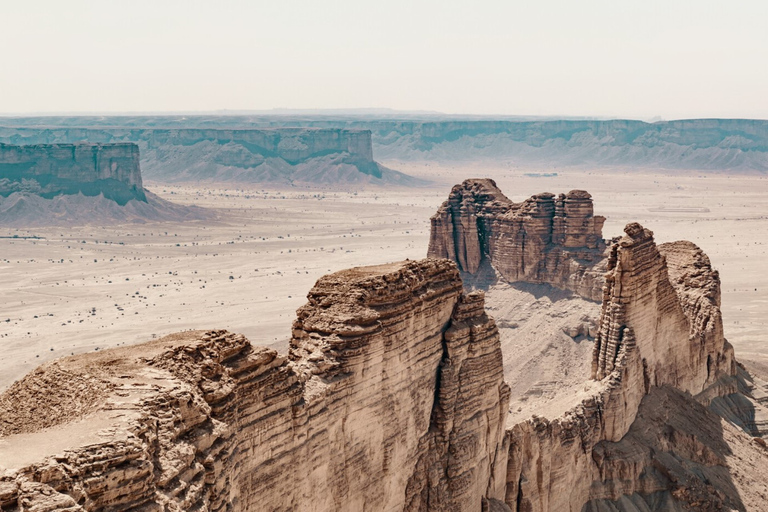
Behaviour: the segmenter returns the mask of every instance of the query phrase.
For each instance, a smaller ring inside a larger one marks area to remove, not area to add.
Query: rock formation
[[[708,396],[732,393],[736,372],[731,345],[723,337],[719,305],[719,278],[704,254],[694,245],[684,241],[656,248],[651,232],[636,224],[626,226],[626,235],[611,248],[602,312],[593,358],[593,377],[601,383],[600,390],[558,419],[533,418],[510,429],[510,453],[506,502],[516,511],[580,510],[586,503],[598,500],[619,500],[636,494],[644,496],[675,489],[683,477],[689,480],[686,488],[710,486],[707,497],[740,510],[738,497],[727,480],[711,484],[695,470],[679,465],[671,468],[671,458],[684,458],[713,473],[727,472],[724,457],[701,456],[702,445],[693,449],[685,441],[698,435],[694,429],[719,429],[719,419],[690,396],[697,396],[706,403]],[[664,425],[670,418],[660,416],[658,401],[673,402],[679,410],[691,409],[691,417],[677,415],[679,432],[664,440]],[[689,507],[702,497],[700,491],[694,495],[656,496],[657,504],[646,505],[652,510],[672,510],[670,503]],[[633,429],[643,432],[631,458],[627,435]],[[655,460],[654,451],[669,451],[667,459]],[[651,410],[656,419],[643,416],[644,407]],[[699,422],[692,416],[696,411],[707,420]],[[653,428],[660,433],[648,435]]]
[[[447,258],[456,261],[460,269],[470,274],[476,273],[484,259],[488,261],[504,280],[551,284],[597,301],[601,300],[603,283],[601,263],[604,259],[605,243],[602,238],[602,226],[606,218],[594,215],[591,197],[587,192],[575,190],[558,196],[548,193],[539,194],[521,203],[512,203],[497,187],[492,179],[471,179],[453,187],[448,199],[431,219],[431,231],[428,256],[439,258]]]
[[[417,184],[418,180],[384,167],[373,160],[371,132],[367,130],[290,128],[271,129],[119,128],[70,127],[66,128],[0,128],[0,141],[17,144],[88,143],[135,143],[141,148],[142,165],[146,175],[154,180],[177,181],[192,180],[291,183],[382,183]]]
[[[751,435],[759,435],[754,411],[761,408],[737,371],[732,348],[723,335],[719,276],[701,250],[689,241],[656,246],[650,231],[635,223],[627,225],[624,237],[615,241],[608,252],[602,251],[602,218],[594,217],[588,193],[575,191],[555,199],[552,194],[541,194],[517,205],[508,200],[490,180],[468,180],[452,189],[450,196],[433,217],[429,256],[448,257],[469,274],[478,273],[484,263],[490,264],[503,281],[550,284],[594,300],[596,288],[582,283],[604,283],[600,295],[603,310],[596,330],[592,362],[593,391],[557,417],[536,416],[508,425],[509,450],[506,501],[511,510],[528,512],[597,510],[698,510],[702,503],[712,503],[711,510],[746,510],[740,492],[757,481],[768,490],[768,483],[754,476],[735,484],[736,477],[728,471],[731,448],[725,440],[719,414]],[[758,449],[754,457],[768,465],[768,457]],[[747,443],[749,453],[756,451]]]
[[[536,412],[507,424],[511,389],[504,381],[500,336],[495,322],[484,313],[484,293],[464,291],[457,264],[445,259],[429,259],[348,270],[320,278],[297,313],[288,355],[250,344],[243,336],[220,331],[179,333],[147,344],[61,359],[45,364],[0,395],[0,475],[0,507],[3,511],[154,510],[332,510],[553,512],[722,511],[766,510],[768,449],[763,437],[768,419],[768,384],[737,365],[721,324],[719,276],[700,249],[687,241],[656,245],[651,231],[631,222],[607,253],[599,324],[585,328],[594,335],[590,378],[579,383],[578,399],[550,418]],[[561,264],[586,276],[570,253],[600,254],[599,224],[584,192],[558,198],[546,194],[515,206],[498,193],[492,182],[474,180],[458,187],[433,221],[432,247],[453,248],[463,268],[476,268],[486,258],[496,266],[500,246],[519,247],[505,239],[527,240],[544,252],[536,257],[523,242],[509,275],[565,286]],[[576,294],[592,288],[573,286]]]
[[[47,364],[14,385],[0,399],[0,464],[8,469],[0,479],[0,506],[4,510],[413,510],[479,510],[484,501],[503,499],[506,469],[504,422],[509,392],[502,378],[502,359],[496,326],[484,313],[482,293],[464,294],[456,266],[443,259],[346,270],[320,279],[309,295],[309,303],[298,311],[289,356],[251,345],[244,337],[220,331],[176,335],[140,346],[69,358]],[[65,442],[56,456],[15,456],[13,446],[52,438]],[[63,439],[73,424],[83,444]]]
[[[57,195],[82,193],[91,196],[101,194],[123,205],[133,198],[146,202],[139,164],[139,148],[134,144],[82,144],[52,144],[19,146],[0,144],[0,196],[6,197],[14,192],[28,191],[49,199]]]

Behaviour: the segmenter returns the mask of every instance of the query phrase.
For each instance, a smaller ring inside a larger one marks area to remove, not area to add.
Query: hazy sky
[[[475,114],[574,115],[653,118],[718,117],[768,118],[768,0],[509,0],[501,1],[479,0],[321,0],[217,1],[169,0],[2,0],[0,22],[0,112],[208,111],[222,109],[323,108],[381,107]]]

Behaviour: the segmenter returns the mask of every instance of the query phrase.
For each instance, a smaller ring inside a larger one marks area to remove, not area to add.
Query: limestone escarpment
[[[371,130],[374,154],[379,160],[446,161],[501,161],[543,168],[576,166],[593,168],[600,166],[658,169],[678,169],[728,171],[768,171],[768,122],[764,120],[736,119],[695,119],[653,122],[615,119],[604,120],[497,118],[400,113],[330,112],[233,115],[122,116],[6,118],[1,120],[0,139],[13,143],[22,143],[4,137],[33,137],[39,132],[61,133],[78,127],[115,132],[147,127],[170,129],[192,128],[209,129],[240,128],[258,129],[292,127]],[[48,140],[32,143],[55,142]]]
[[[132,142],[141,148],[142,167],[146,175],[154,180],[175,181],[193,180],[288,183],[383,183],[416,184],[418,180],[389,169],[373,160],[370,130],[293,128],[237,129],[194,128],[183,127],[170,129],[144,127],[108,128],[85,127],[51,128],[0,128],[0,140],[18,144],[41,144],[82,142],[101,143]]]
[[[139,164],[139,148],[134,144],[80,144],[50,144],[19,146],[0,144],[0,196],[6,197],[14,192],[30,192],[49,199],[62,194],[102,195],[121,204],[134,198],[146,202]]]
[[[484,312],[484,294],[464,291],[456,265],[444,258],[346,270],[320,279],[297,314],[288,356],[250,344],[244,337],[220,331],[184,333],[140,346],[59,360],[28,376],[0,398],[0,446],[0,464],[13,469],[0,473],[0,507],[9,510],[367,510],[605,511],[762,510],[768,491],[768,451],[762,438],[768,413],[763,404],[768,386],[734,364],[732,349],[723,336],[719,277],[702,251],[686,241],[657,246],[649,230],[630,223],[608,252],[599,324],[581,324],[572,337],[553,321],[561,339],[541,338],[543,344],[594,342],[594,349],[584,362],[584,381],[555,408],[525,409],[504,432],[511,390],[504,381],[501,347],[497,326]],[[559,246],[584,243],[588,234],[558,228]],[[489,208],[504,201],[479,194]],[[471,241],[471,222],[460,234]],[[537,226],[522,215],[521,225]]]
[[[489,179],[471,179],[453,187],[447,201],[443,203],[432,219],[428,256],[446,258],[456,261],[460,269],[471,274],[476,273],[484,260],[491,264],[501,277],[509,282],[547,283],[597,301],[602,298],[602,263],[605,244],[602,238],[602,228],[605,218],[594,215],[591,197],[587,192],[576,190],[557,196],[547,193],[539,194],[521,203],[512,203],[497,187],[494,181]]]
[[[13,470],[0,473],[0,506],[5,510],[425,510],[469,510],[503,499],[506,468],[504,422],[509,392],[502,379],[501,353],[495,323],[484,314],[482,293],[464,294],[456,266],[442,259],[347,270],[321,279],[309,294],[309,303],[299,310],[288,357],[250,344],[244,337],[223,332],[183,333],[134,348],[119,349],[52,362],[14,385],[0,401],[4,409],[12,407],[15,397],[30,396],[43,403],[56,391],[75,396],[80,382],[92,384],[94,400],[64,407],[67,416],[44,422],[31,406],[30,417],[15,418],[0,431],[0,462]],[[54,448],[56,456],[16,457],[5,447],[59,435],[73,424],[85,431],[83,444]],[[49,377],[68,373],[81,377],[59,381]]]

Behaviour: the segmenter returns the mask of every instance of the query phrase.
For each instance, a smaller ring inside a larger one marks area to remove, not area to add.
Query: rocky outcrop
[[[379,183],[415,184],[419,181],[384,167],[373,160],[371,132],[366,130],[294,128],[264,129],[134,128],[96,128],[90,127],[46,128],[0,128],[0,140],[16,144],[89,143],[136,143],[141,149],[142,167],[146,175],[155,180],[176,181],[191,180],[293,183]]]
[[[601,318],[593,354],[593,376],[600,384],[598,391],[558,419],[534,418],[516,425],[509,431],[510,445],[506,502],[515,511],[580,510],[587,504],[617,507],[593,510],[630,510],[642,500],[650,510],[676,510],[669,505],[690,507],[707,497],[723,507],[727,505],[744,510],[728,474],[722,436],[717,447],[704,448],[706,436],[715,437],[721,430],[719,417],[704,408],[711,396],[725,395],[734,391],[736,370],[731,345],[724,339],[719,308],[719,278],[700,249],[686,241],[656,247],[651,232],[637,224],[628,224],[625,236],[613,245],[609,259]],[[675,421],[659,413],[666,407],[675,409]],[[722,475],[714,484],[706,478],[712,474]],[[668,493],[676,489],[682,492],[651,496],[657,492]],[[658,401],[677,404],[662,407]],[[701,437],[698,446],[690,441]]]
[[[74,511],[79,510],[470,510],[501,503],[505,488],[506,454],[504,423],[509,391],[502,378],[502,359],[496,326],[484,313],[482,293],[464,294],[456,267],[446,260],[427,260],[353,269],[321,278],[311,291],[294,324],[290,353],[286,356],[266,348],[252,346],[244,337],[220,331],[183,333],[140,346],[63,359],[44,366],[10,388],[0,399],[0,463],[8,468],[0,478],[0,506],[4,510]],[[81,444],[46,446],[37,457],[14,454],[12,446],[54,438],[62,441],[74,424]]]
[[[492,179],[471,179],[453,187],[448,199],[431,219],[431,230],[428,256],[454,259],[462,271],[472,274],[476,273],[485,259],[508,282],[522,281],[533,283],[545,283],[575,292],[587,298],[598,301],[602,298],[602,278],[605,243],[602,238],[602,226],[606,218],[594,215],[591,197],[587,192],[576,190],[558,196],[548,193],[539,194],[521,203],[512,203],[497,187]]]
[[[139,163],[139,148],[134,144],[98,144],[80,143],[76,144],[48,144],[19,146],[0,144],[0,196],[6,197],[15,192],[30,192],[49,199],[58,195],[81,193],[89,196],[102,195],[123,205],[132,198],[146,202]]]

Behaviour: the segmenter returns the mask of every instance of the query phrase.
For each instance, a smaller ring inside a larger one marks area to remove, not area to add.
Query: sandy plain
[[[295,310],[305,302],[306,293],[321,275],[345,268],[425,257],[429,236],[429,219],[454,184],[468,177],[492,177],[509,197],[517,202],[539,192],[565,192],[576,188],[588,190],[594,196],[596,213],[607,217],[604,237],[619,236],[626,222],[637,221],[654,231],[658,243],[687,238],[702,247],[720,272],[723,286],[722,308],[726,333],[739,359],[768,364],[768,345],[765,334],[768,299],[768,178],[761,175],[736,176],[642,170],[521,169],[510,165],[454,164],[384,162],[388,167],[435,181],[433,186],[423,188],[311,189],[282,189],[226,185],[198,187],[148,183],[148,188],[167,200],[217,209],[218,220],[180,224],[146,223],[103,228],[96,225],[68,228],[0,229],[0,341],[0,391],[44,361],[67,355],[138,343],[173,332],[190,329],[224,328],[245,334],[252,342],[285,350]],[[526,318],[516,318],[517,327],[502,328],[502,342],[523,334],[530,347],[553,309],[527,306],[528,314],[515,307],[517,317],[527,314],[531,324],[514,332]],[[542,366],[553,356],[564,369],[571,359],[589,348],[567,346],[570,338],[561,332],[542,346]],[[511,315],[513,304],[526,304],[525,292],[534,300],[549,300],[526,290],[509,293],[491,290],[487,301],[492,315]],[[524,384],[535,393],[556,391],[557,385],[545,385],[552,376],[542,375],[541,381]],[[546,349],[561,339],[560,356],[547,355]],[[584,368],[574,362],[572,377],[580,381]],[[566,307],[566,314],[578,320],[575,312]]]

